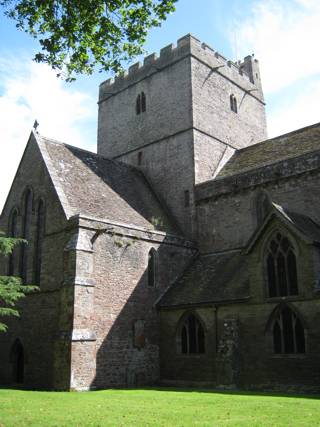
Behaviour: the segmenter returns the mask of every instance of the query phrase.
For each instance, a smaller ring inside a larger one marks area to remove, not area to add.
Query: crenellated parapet
[[[108,79],[100,84],[99,99],[99,103],[111,96],[165,68],[189,56],[193,57],[204,63],[213,71],[217,72],[241,87],[246,91],[251,92],[257,91],[253,95],[262,99],[262,94],[258,61],[251,55],[245,57],[243,61],[232,62],[206,44],[189,34],[177,40],[177,45],[170,44],[160,50],[160,55],[153,53],[145,57],[143,63],[138,62],[130,66],[127,70],[113,78]]]

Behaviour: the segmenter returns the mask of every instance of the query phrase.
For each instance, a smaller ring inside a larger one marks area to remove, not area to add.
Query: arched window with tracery
[[[45,230],[45,207],[44,202],[41,198],[38,203],[37,212],[37,216],[36,231],[35,240],[34,263],[34,280],[35,284],[40,284],[41,269],[42,257],[42,246],[43,238]]]
[[[230,97],[230,108],[233,112],[237,113],[238,112],[237,101],[236,96],[235,98],[234,94],[231,94]]]
[[[9,225],[8,235],[11,237],[18,237],[18,213],[17,209],[14,209],[11,214],[10,218]],[[13,252],[10,254],[8,264],[8,276],[10,276],[14,275],[17,261],[17,258],[18,254],[17,249],[13,249]]]
[[[148,266],[147,270],[148,276],[148,286],[151,287],[155,287],[156,285],[156,277],[157,261],[157,257],[156,252],[154,248],[151,248],[148,255]]]
[[[296,354],[305,353],[305,334],[303,325],[296,313],[287,306],[283,306],[282,308],[278,310],[272,326],[273,342],[273,349],[275,354]]]
[[[23,218],[22,237],[29,243],[22,245],[21,258],[21,262],[20,275],[24,284],[27,280],[27,273],[28,259],[30,243],[30,231],[32,214],[33,196],[32,192],[29,188],[25,193],[24,199],[23,210]]]
[[[194,314],[189,314],[185,319],[179,331],[181,335],[180,337],[181,341],[181,354],[190,354],[205,353],[205,336],[204,329],[202,325],[198,319]]]
[[[294,295],[298,295],[297,267],[295,251],[291,243],[287,237],[282,235],[279,231],[273,236],[268,245],[266,257],[266,265],[267,275],[268,291],[269,297],[278,297]]]

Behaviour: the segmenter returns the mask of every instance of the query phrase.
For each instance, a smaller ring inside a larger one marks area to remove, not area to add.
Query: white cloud
[[[302,86],[295,96],[285,99],[273,108],[268,118],[268,123],[269,137],[271,137],[286,133],[299,128],[319,122],[319,110],[320,88],[320,81],[314,81]]]
[[[320,91],[320,57],[317,44],[320,39],[320,0],[257,0],[252,3],[251,13],[244,19],[238,19],[237,47],[241,47],[241,56],[254,52],[259,61],[263,86],[269,111],[268,120],[269,136],[271,137],[297,129],[315,123],[319,121],[319,114],[318,103]],[[229,39],[234,40],[234,36]]]
[[[94,141],[87,141],[85,137],[84,126],[89,122],[94,120],[96,116],[96,101],[89,95],[65,84],[60,80],[56,78],[55,73],[46,66],[21,59],[17,60],[10,57],[1,57],[0,62],[0,71],[1,75],[0,88],[0,133],[1,137],[0,150],[0,211],[3,204],[24,149],[33,123],[36,118],[40,124],[39,129],[40,133],[71,144],[94,150],[95,148]]]

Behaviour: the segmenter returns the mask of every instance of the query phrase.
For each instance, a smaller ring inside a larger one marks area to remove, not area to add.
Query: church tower
[[[249,146],[267,138],[264,100],[261,85],[258,61],[251,56],[247,56],[242,62],[233,63],[191,35],[187,35],[178,40],[177,46],[170,45],[161,49],[159,58],[154,53],[146,57],[143,64],[137,63],[131,66],[127,72],[113,80],[109,79],[100,85],[99,98],[98,139],[98,154],[130,164],[141,169],[157,194],[188,238],[195,238],[195,218],[194,189],[197,184],[213,179],[221,168],[236,150]]]

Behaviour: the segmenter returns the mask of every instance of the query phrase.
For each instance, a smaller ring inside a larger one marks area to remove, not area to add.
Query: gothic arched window
[[[230,107],[232,111],[236,113],[238,112],[237,101],[236,97],[232,94],[230,96]]]
[[[157,262],[156,257],[156,252],[154,248],[153,248],[149,251],[148,258],[148,272],[147,270],[148,276],[148,286],[151,287],[155,287],[156,285],[156,266]]]
[[[14,209],[11,214],[10,218],[8,234],[11,237],[17,237],[18,235],[18,214],[17,209]],[[10,276],[14,275],[16,263],[16,259],[18,254],[16,249],[14,249],[12,253],[11,253],[9,257],[8,268],[8,276]]]
[[[42,257],[42,244],[45,228],[45,208],[44,203],[42,199],[40,199],[38,204],[37,213],[36,233],[35,240],[34,264],[34,278],[35,284],[40,284],[41,267]]]
[[[29,243],[30,235],[30,231],[32,212],[33,197],[31,189],[27,189],[24,199],[23,214],[23,220],[22,237]],[[29,255],[29,244],[24,244],[22,247],[21,256],[21,264],[20,275],[22,279],[23,283],[25,283],[27,279],[28,253]]]
[[[288,307],[289,306],[285,306],[279,310],[275,319],[273,323],[272,331],[273,337],[273,347],[274,353],[279,354],[294,354],[305,353],[305,339],[304,328],[301,321],[295,312]]]
[[[205,351],[205,336],[204,329],[200,322],[194,314],[190,314],[184,321],[180,330],[181,337],[181,353],[185,354],[189,354],[204,353]]]
[[[278,297],[294,295],[298,294],[297,272],[296,257],[293,247],[288,238],[277,232],[270,241],[267,251],[266,258],[266,264],[268,288],[269,297]]]

